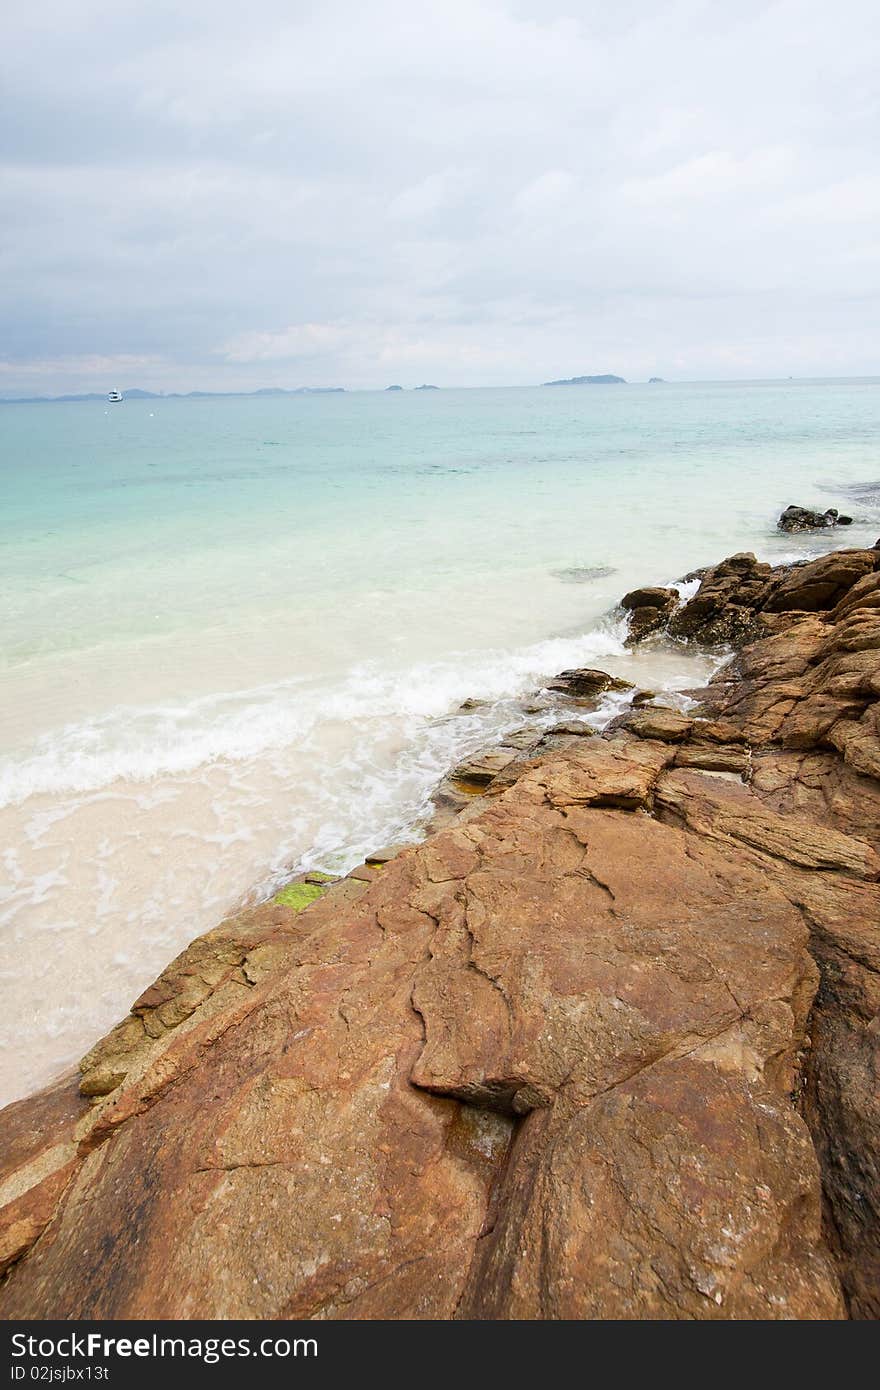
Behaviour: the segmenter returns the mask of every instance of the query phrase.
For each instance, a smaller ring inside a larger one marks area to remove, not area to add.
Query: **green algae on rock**
[[[322,896],[325,891],[325,887],[311,882],[296,881],[289,884],[277,893],[273,899],[274,903],[292,908],[295,911],[301,911]]]

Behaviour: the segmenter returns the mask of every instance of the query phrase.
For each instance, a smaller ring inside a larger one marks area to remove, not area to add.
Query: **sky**
[[[246,390],[264,386],[517,385],[585,372],[687,380],[880,373],[880,12],[875,0],[736,0],[539,0],[183,0],[31,0],[5,13],[0,76],[0,396],[123,388]]]

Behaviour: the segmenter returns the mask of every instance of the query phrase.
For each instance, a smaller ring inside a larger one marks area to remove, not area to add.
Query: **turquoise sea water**
[[[880,533],[880,382],[829,382],[453,391],[0,406],[0,810],[3,1027],[9,1049],[0,1098],[18,1094],[71,1062],[193,935],[303,862],[345,867],[378,842],[411,832],[448,760],[478,745],[515,717],[509,701],[564,666],[590,661],[633,672],[645,684],[692,684],[696,666],[679,650],[625,655],[611,607],[633,583],[665,581],[743,547],[774,560],[875,541]],[[775,532],[775,518],[788,502],[836,506],[856,517],[848,531],[793,539]],[[494,702],[469,720],[454,713],[468,695]]]

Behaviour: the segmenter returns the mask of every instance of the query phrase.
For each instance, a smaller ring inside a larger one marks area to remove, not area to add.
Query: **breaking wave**
[[[353,668],[341,682],[329,687],[318,679],[296,678],[245,690],[203,696],[184,703],[121,707],[41,736],[27,751],[0,760],[0,807],[19,803],[36,794],[97,791],[120,779],[140,783],[158,776],[184,774],[219,761],[243,762],[308,739],[320,723],[338,721],[354,725],[394,719],[404,734],[415,737],[420,724],[449,714],[466,698],[495,702],[525,694],[561,669],[624,653],[622,624],[608,622],[580,636],[552,638],[512,652],[490,651],[459,655],[396,672],[383,671],[374,663]]]

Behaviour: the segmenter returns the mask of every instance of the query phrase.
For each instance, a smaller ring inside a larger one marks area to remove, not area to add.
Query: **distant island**
[[[576,386],[590,384],[627,384],[624,378],[611,374],[603,374],[601,375],[586,375],[565,379],[553,380],[542,384],[546,386]]]
[[[303,387],[287,389],[281,388],[262,388],[253,392],[229,393],[195,392],[187,393],[191,396],[228,395],[261,396],[281,396],[295,394],[321,394],[344,393],[346,388],[340,387]]]
[[[665,379],[656,376],[650,378],[648,384],[665,384]]]
[[[124,400],[203,399],[226,398],[253,398],[276,397],[303,394],[333,394],[346,392],[344,387],[303,387],[288,389],[276,388],[262,388],[248,392],[219,392],[201,391],[157,393],[135,388],[125,390],[122,394]],[[0,397],[0,404],[59,403],[106,401],[108,392],[56,396]]]
[[[435,385],[431,384],[423,384],[413,389],[422,391],[431,390],[436,390],[440,389]]]
[[[388,391],[402,391],[403,387],[397,384],[392,384],[394,385],[390,385],[385,389]]]
[[[252,398],[261,397],[276,397],[300,394],[327,394],[344,393],[345,387],[304,387],[290,389],[278,388],[262,388],[249,392],[223,392],[193,391],[186,393],[164,393],[154,396],[150,393],[128,392],[123,393],[127,399],[140,395],[146,398],[163,399],[175,398],[188,399],[193,398],[206,399],[232,396]]]

